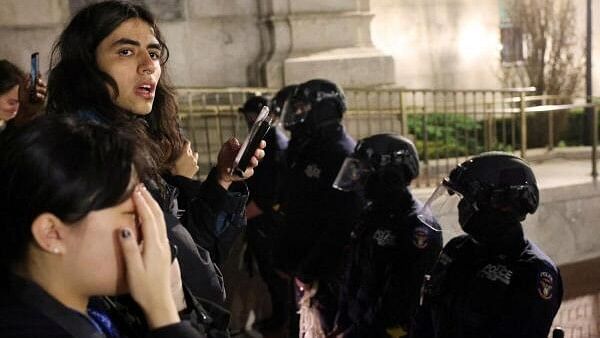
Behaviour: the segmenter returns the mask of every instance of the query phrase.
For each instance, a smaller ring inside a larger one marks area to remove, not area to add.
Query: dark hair
[[[120,1],[105,1],[85,7],[74,16],[54,45],[51,56],[51,69],[48,82],[48,112],[75,113],[86,110],[97,112],[111,122],[124,123],[130,127],[141,120],[117,106],[106,84],[112,87],[115,97],[118,96],[118,87],[113,78],[98,68],[96,58],[96,48],[111,32],[128,19],[137,18],[142,20],[152,27],[156,38],[162,47],[162,74],[157,85],[152,111],[144,118],[146,122],[144,127],[132,128],[142,139],[150,137],[154,142],[146,142],[159,171],[170,168],[181,152],[184,144],[179,129],[177,118],[178,108],[174,91],[169,81],[165,65],[169,54],[168,49],[152,14],[141,5]]]
[[[0,95],[4,94],[15,86],[23,83],[25,78],[25,74],[16,66],[10,62],[6,60],[0,60]]]
[[[0,240],[0,271],[10,268],[11,264],[22,261],[25,256],[28,244],[32,240],[31,225],[37,216],[46,212],[52,213],[66,223],[76,222],[84,218],[89,212],[117,205],[130,196],[132,188],[130,184],[131,179],[143,173],[146,165],[144,149],[139,149],[133,135],[92,121],[83,121],[73,116],[53,116],[47,115],[39,118],[21,128],[17,128],[0,133]]]

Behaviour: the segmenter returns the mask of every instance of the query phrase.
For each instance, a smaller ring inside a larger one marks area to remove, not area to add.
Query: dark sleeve
[[[249,200],[254,202],[264,213],[269,213],[275,210],[279,210],[277,206],[280,202],[284,175],[286,170],[285,155],[285,150],[287,143],[285,136],[280,133],[276,128],[272,128],[267,134],[265,138],[267,144],[265,150],[265,156],[254,170],[254,175],[246,180],[250,194]]]
[[[178,247],[178,251],[177,255],[181,269],[182,279],[185,285],[190,289],[194,296],[208,299],[219,304],[224,304],[226,297],[223,276],[217,265],[212,261],[210,253],[200,246],[195,243],[187,229],[171,214],[165,213],[165,217],[167,224],[167,233],[170,243],[174,244]]]
[[[359,247],[358,239],[354,240],[344,261],[344,269],[343,280],[341,284],[338,299],[338,309],[335,320],[335,326],[339,328],[346,329],[352,325],[352,321],[349,316],[349,300],[355,297],[359,277],[357,272],[359,263],[356,257]]]
[[[203,182],[198,180],[192,179],[182,176],[166,174],[163,177],[167,183],[178,188],[178,203],[189,201],[199,195],[202,189]]]
[[[407,271],[406,267],[401,267],[393,262],[388,266],[389,270],[386,274],[386,282],[383,286],[383,291],[381,295],[381,308],[377,310],[379,311],[384,325],[389,328],[400,326],[406,331],[411,318],[418,307],[418,301],[420,297],[420,284],[417,280],[423,281],[423,277],[417,270]]]
[[[274,149],[266,149],[270,151],[255,169],[253,176],[248,179],[248,186],[250,193],[249,199],[255,202],[256,204],[263,212],[268,213],[272,211],[274,206],[279,202],[280,197],[279,195],[282,183],[282,171],[278,161],[282,156],[281,151]]]
[[[206,338],[207,335],[201,333],[192,327],[189,322],[185,321],[181,321],[181,322],[174,324],[161,327],[150,331],[148,338]]]
[[[429,338],[434,337],[433,325],[433,321],[431,315],[431,306],[429,303],[425,303],[417,309],[415,316],[411,320],[409,331],[409,338]]]
[[[427,280],[423,277],[422,286],[419,295],[418,306],[413,317],[412,316],[409,331],[409,338],[428,338],[435,337],[434,331],[438,331],[440,325],[444,324],[446,315],[445,311],[436,310],[434,315],[433,297],[439,297],[440,286],[439,279],[447,268],[446,265],[451,264],[452,260],[450,257],[455,255],[455,251],[467,241],[469,241],[468,235],[460,235],[451,239],[442,249],[436,257],[432,266],[426,274],[430,276]],[[440,233],[436,240],[441,244],[442,237]],[[439,303],[434,308],[440,308]]]
[[[516,270],[511,285],[509,299],[507,299],[507,308],[503,312],[490,333],[491,338],[509,337],[522,338],[546,338],[549,333],[553,320],[561,303],[563,292],[562,281],[559,271],[554,267],[544,262],[535,267],[531,265]]]
[[[429,272],[436,260],[442,247],[441,234],[437,233],[426,227],[413,224],[406,228],[405,233],[398,239],[401,246],[390,252],[383,259],[388,263],[381,296],[381,306],[378,310],[386,327],[393,327],[400,326],[406,331],[419,305],[421,290],[425,274]]]
[[[201,183],[198,181],[179,176],[172,176],[167,180],[179,189],[178,201],[180,212],[180,219],[182,223],[188,230],[197,244],[209,251],[214,262],[221,265],[227,257],[235,240],[246,224],[245,215],[245,206],[248,196],[248,191],[244,182],[233,182],[229,190],[223,189],[217,182],[215,169],[213,169],[205,181]]]

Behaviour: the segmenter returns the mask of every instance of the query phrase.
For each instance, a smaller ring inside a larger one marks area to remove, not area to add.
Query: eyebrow
[[[125,38],[121,38],[112,43],[111,46],[126,45],[128,45],[141,46],[140,42],[131,39]],[[147,49],[148,48],[162,49],[162,46],[158,43],[151,43],[147,45]]]

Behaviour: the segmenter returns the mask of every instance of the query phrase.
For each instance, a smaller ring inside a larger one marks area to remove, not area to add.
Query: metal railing
[[[248,132],[245,120],[238,110],[249,97],[257,95],[272,95],[275,90],[264,88],[221,88],[217,89],[197,88],[178,88],[179,114],[182,125],[195,150],[199,152],[199,164],[201,168],[201,174],[206,174],[209,168],[216,163],[218,152],[225,141],[231,137],[244,138]]]
[[[515,152],[526,159],[528,147],[553,149],[564,142],[564,136],[570,132],[557,128],[564,126],[565,114],[561,113],[584,109],[585,104],[571,104],[566,98],[546,95],[534,95],[535,88],[523,88],[499,90],[448,90],[391,88],[383,89],[347,88],[345,91],[348,109],[344,117],[344,124],[349,133],[356,139],[384,132],[399,133],[412,139],[416,144],[422,164],[422,173],[415,183],[417,187],[434,185],[453,167],[465,159],[482,151],[499,150]],[[242,115],[238,113],[238,109],[248,97],[255,95],[271,95],[276,90],[265,88],[180,88],[178,91],[182,124],[195,148],[200,154],[200,163],[203,173],[216,162],[217,154],[223,142],[232,136],[243,138],[247,132],[247,127]],[[574,139],[569,141],[569,145],[584,144],[584,139]],[[596,151],[592,151],[592,172],[596,174],[595,157]],[[592,128],[591,139],[597,141],[597,128]],[[590,121],[592,126],[597,126],[597,122]],[[580,130],[585,127],[581,121]]]

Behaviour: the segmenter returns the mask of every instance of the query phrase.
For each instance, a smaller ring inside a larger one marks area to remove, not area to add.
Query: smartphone
[[[37,80],[39,76],[39,54],[40,53],[36,52],[32,54],[31,55],[31,59],[30,80],[30,84],[29,91],[30,101],[33,102],[37,101],[36,90],[36,86]]]
[[[270,128],[272,123],[272,120],[269,115],[269,108],[265,105],[261,110],[248,135],[242,145],[234,161],[233,172],[236,176],[242,177],[249,164],[250,160],[254,154],[260,143]]]

